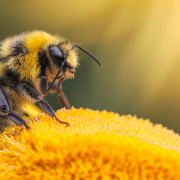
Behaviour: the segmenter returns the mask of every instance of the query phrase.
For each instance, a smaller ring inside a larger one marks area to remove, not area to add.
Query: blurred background
[[[92,59],[82,52],[78,53],[81,59],[80,67],[78,68],[74,79],[63,82],[63,90],[66,94],[71,104],[77,108],[81,107],[102,110],[113,111],[122,114],[130,114],[149,119],[155,123],[161,123],[171,129],[180,132],[180,9],[180,1],[171,0],[145,0],[113,1],[109,0],[99,1],[93,0],[89,1],[79,0],[73,1],[61,0],[49,0],[45,1],[41,0],[11,1],[6,1],[0,0],[0,39],[2,40],[10,35],[15,35],[25,31],[35,30],[33,29],[43,30],[55,34],[59,34],[82,46],[98,58],[104,66],[100,67]],[[52,106],[56,110],[61,107],[58,102],[55,95],[49,95],[45,98]]]

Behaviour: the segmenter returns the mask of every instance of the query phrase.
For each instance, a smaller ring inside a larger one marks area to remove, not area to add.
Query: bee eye
[[[52,59],[54,62],[59,64],[60,65],[64,60],[64,55],[62,51],[57,47],[56,46],[53,46],[49,47],[49,54]]]

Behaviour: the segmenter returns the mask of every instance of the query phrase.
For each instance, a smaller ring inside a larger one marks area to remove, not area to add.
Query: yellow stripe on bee
[[[43,47],[50,44],[54,45],[52,44],[57,44],[61,42],[63,40],[59,37],[54,35],[54,36],[50,34],[43,31],[34,31],[32,32],[27,34],[25,41],[25,44],[27,48],[30,53],[36,53],[43,48],[45,48]]]
[[[27,103],[23,105],[23,112],[27,114],[28,116],[32,117],[40,115],[42,112],[43,111],[36,106],[36,105],[28,103]]]
[[[1,62],[0,63],[0,77],[2,77],[3,76],[5,71],[6,71],[7,67],[6,65]]]
[[[40,72],[41,69],[40,68],[37,64],[38,64],[38,56],[34,54],[34,57],[33,54],[29,54],[21,56],[18,60],[19,60],[19,64],[17,64],[17,62],[12,58],[7,62],[8,68],[9,68],[16,73],[18,73],[20,77],[20,79],[28,80],[31,79],[31,81],[35,81]]]
[[[8,38],[2,42],[1,41],[0,53],[0,57],[5,57],[11,54],[12,52],[12,50],[10,44],[12,44],[14,40],[14,38],[10,37]]]

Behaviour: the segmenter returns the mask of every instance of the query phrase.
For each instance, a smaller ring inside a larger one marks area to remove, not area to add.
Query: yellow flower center
[[[154,125],[149,121],[130,116],[121,116],[112,112],[101,111],[95,111],[87,109],[78,109],[72,108],[69,110],[62,109],[56,112],[59,119],[69,123],[70,127],[59,123],[54,119],[45,114],[37,117],[31,120],[27,118],[28,124],[32,129],[28,131],[20,126],[14,126],[13,130],[7,130],[2,136],[0,144],[0,169],[1,179],[11,179],[15,180],[38,179],[115,179],[145,180],[164,179],[179,179],[180,175],[180,136],[172,131],[165,128],[161,125]]]

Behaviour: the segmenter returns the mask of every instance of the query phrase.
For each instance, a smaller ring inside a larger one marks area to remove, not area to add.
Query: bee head
[[[71,73],[74,74],[75,70],[76,66],[77,68],[78,63],[76,59],[71,57],[72,56],[73,56],[74,49],[77,47],[83,51],[91,57],[101,66],[101,64],[99,60],[93,56],[93,55],[83,48],[75,43],[71,46],[71,47],[69,51],[64,52],[61,47],[62,46],[50,46],[49,49],[49,54],[54,63],[58,65],[59,69],[59,70],[56,75],[48,89],[48,91],[49,91],[51,87],[58,77],[61,71],[63,71],[65,75],[65,73],[69,73],[67,74]]]

